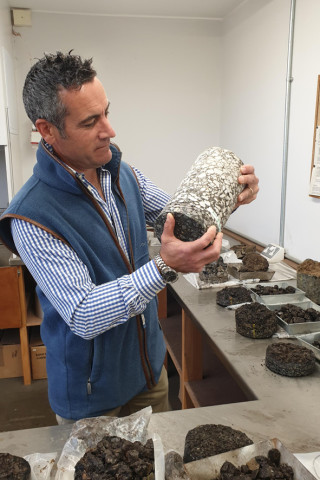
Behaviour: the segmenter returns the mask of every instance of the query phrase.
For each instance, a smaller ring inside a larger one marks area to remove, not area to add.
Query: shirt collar
[[[110,149],[112,153],[112,159],[107,163],[101,167],[101,171],[108,171],[111,175],[112,180],[114,181],[117,179],[119,170],[122,153],[118,147],[110,143]],[[44,145],[49,152],[53,155],[58,158],[61,163],[74,174],[79,178],[84,179],[84,174],[78,172],[68,165],[57,155],[52,146],[48,143],[44,141]]]

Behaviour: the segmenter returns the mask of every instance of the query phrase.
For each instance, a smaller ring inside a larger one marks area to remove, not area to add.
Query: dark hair
[[[59,95],[60,88],[79,90],[83,84],[91,81],[96,75],[96,71],[91,67],[92,59],[82,60],[80,56],[71,54],[72,50],[67,55],[59,51],[55,54],[46,54],[33,65],[26,77],[23,90],[23,100],[26,112],[31,121],[35,124],[37,119],[42,118],[48,121],[58,128],[61,135],[64,135],[64,121],[67,111]]]

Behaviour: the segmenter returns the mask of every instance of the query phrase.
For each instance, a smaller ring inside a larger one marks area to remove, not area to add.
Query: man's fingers
[[[242,175],[238,177],[238,183],[242,184],[243,185],[254,185],[256,184],[258,180],[256,176],[253,174],[248,174],[246,175]]]
[[[215,227],[210,227],[206,233],[199,239],[194,242],[198,242],[197,249],[199,256],[199,261],[206,263],[212,263],[214,260],[215,262],[220,255],[222,245],[223,234],[224,233],[220,232],[212,238],[213,230],[214,228],[214,234],[216,230]]]
[[[219,244],[221,248],[222,247],[223,233],[221,232],[219,232],[216,237],[214,242],[215,244],[215,246],[219,246]]]
[[[197,242],[199,249],[201,250],[207,247],[213,243],[215,238],[216,238],[216,233],[217,231],[215,226],[210,226],[208,230],[197,240],[194,241]]]
[[[196,263],[194,264],[198,266],[192,271],[196,272],[200,272],[203,269],[204,265],[209,264],[215,261],[217,261],[220,256],[222,246],[222,242],[223,236],[222,232],[219,232],[214,239],[213,243],[207,248],[198,253],[198,259]]]
[[[255,170],[253,166],[251,165],[245,164],[247,165],[242,165],[240,168],[240,170],[241,174],[245,175],[250,174],[254,174],[255,172]]]
[[[205,253],[208,254],[209,257],[216,257],[216,255],[220,256],[220,254],[222,246],[223,233],[221,232],[219,232],[214,239],[212,243],[208,249],[204,250]],[[209,262],[210,264],[213,260],[214,261],[218,258],[215,258]]]
[[[252,183],[252,186],[246,186],[248,187],[244,189],[238,197],[238,204],[250,203],[251,202],[256,199],[259,189],[258,185],[253,185]]]
[[[196,250],[201,251],[213,244],[217,235],[217,231],[215,226],[210,226],[206,232],[198,239],[194,241],[190,242],[181,242],[181,240],[175,239],[182,243],[184,243],[185,247],[191,248]],[[173,215],[168,212],[166,221],[163,228],[162,239],[162,244],[164,240],[163,236],[164,237],[173,237],[174,235],[175,220]],[[166,238],[167,242],[170,238]]]

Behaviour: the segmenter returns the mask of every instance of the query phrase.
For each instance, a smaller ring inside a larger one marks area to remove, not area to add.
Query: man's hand
[[[190,272],[197,273],[201,272],[204,266],[215,261],[219,258],[221,250],[223,233],[216,234],[216,228],[212,225],[203,236],[196,240],[191,242],[184,242],[178,239],[174,235],[175,220],[172,214],[168,213],[161,238],[161,245],[160,254],[165,263],[172,268],[179,272],[188,273]]]
[[[248,204],[255,200],[259,191],[259,185],[258,187],[259,180],[256,176],[254,172],[254,167],[250,165],[244,165],[240,167],[241,174],[238,179],[238,182],[241,184],[246,185],[246,188],[242,191],[238,197],[238,201],[235,208],[239,207],[241,205]]]

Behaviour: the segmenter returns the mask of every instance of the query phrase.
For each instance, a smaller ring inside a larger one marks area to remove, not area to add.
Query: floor
[[[0,432],[49,426],[57,424],[55,416],[50,407],[47,395],[47,380],[34,380],[31,385],[25,386],[22,377],[16,378],[0,379]],[[179,382],[179,378],[169,357],[168,367],[169,387],[169,400],[171,410],[177,410],[181,409],[181,404],[178,398]]]
[[[3,379],[0,380],[0,388],[1,392],[0,401],[0,432],[56,425],[55,416],[49,405],[47,394],[47,380],[34,380],[31,385],[24,385],[22,376],[17,378]]]

